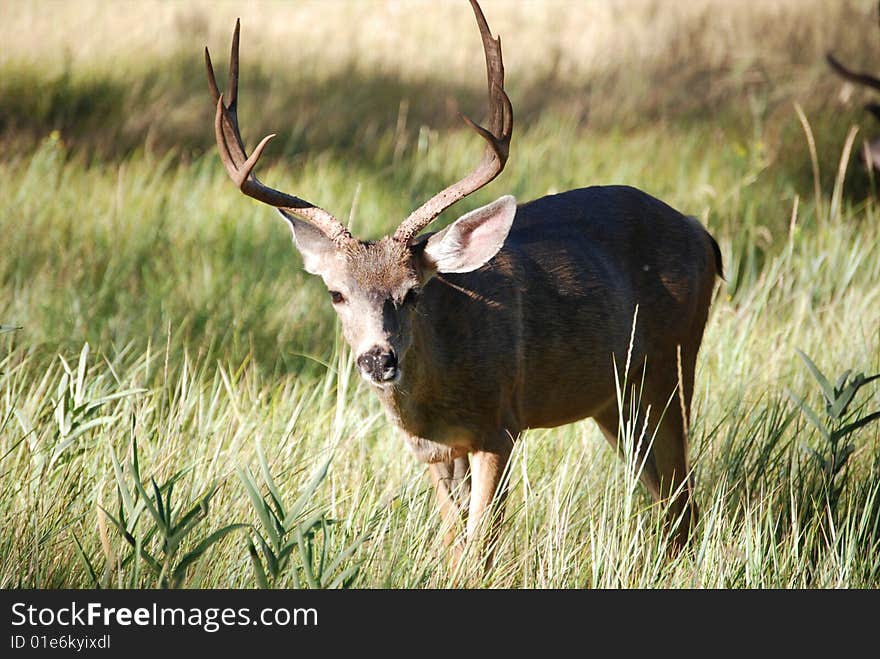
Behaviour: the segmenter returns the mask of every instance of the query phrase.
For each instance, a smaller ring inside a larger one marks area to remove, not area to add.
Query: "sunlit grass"
[[[693,447],[703,519],[691,553],[668,557],[643,491],[625,487],[625,471],[588,420],[559,430],[530,432],[516,449],[511,469],[512,493],[496,566],[489,574],[450,574],[445,566],[428,482],[351,370],[320,286],[303,275],[285,228],[271,214],[236,196],[212,158],[181,167],[136,157],[117,166],[84,167],[51,138],[36,154],[5,173],[17,194],[2,201],[4,244],[2,318],[23,329],[5,332],[0,405],[3,527],[18,530],[3,540],[3,585],[93,585],[88,563],[105,585],[133,584],[132,567],[108,567],[128,546],[108,522],[101,529],[99,509],[118,510],[114,456],[125,464],[136,438],[142,478],[162,483],[178,471],[174,497],[194,502],[217,486],[202,524],[205,535],[232,523],[260,524],[237,470],[259,471],[258,445],[285,500],[295,500],[311,474],[332,451],[329,475],[314,492],[312,506],[333,521],[329,556],[358,541],[350,558],[360,586],[416,586],[461,584],[505,586],[864,586],[876,579],[876,466],[879,433],[873,425],[859,429],[832,537],[820,512],[803,517],[800,470],[811,468],[806,447],[819,448],[822,438],[798,412],[787,391],[815,400],[817,390],[794,350],[799,347],[830,373],[879,370],[878,345],[880,259],[875,206],[870,201],[819,222],[809,201],[801,201],[792,231],[768,243],[757,276],[740,275],[735,294],[719,288],[698,368]],[[254,586],[258,583],[247,548],[253,532],[241,528],[208,549],[211,557],[181,575],[182,586]],[[370,175],[359,183],[356,228],[374,236],[387,229],[404,205]],[[731,271],[736,273],[738,234],[753,235],[756,226],[725,217],[723,204],[711,217]],[[509,185],[524,197],[541,193],[542,177],[525,178],[530,154],[546,148],[541,134],[519,136],[524,163],[512,170]],[[701,190],[675,191],[675,172],[650,178],[636,161],[631,172],[616,164],[622,180],[646,179],[684,208],[697,204]],[[350,169],[341,163],[305,177],[306,188],[354,192]],[[736,168],[695,146],[690,160],[699,171],[701,161],[718,186],[738,184]],[[453,137],[443,147],[452,169],[465,162],[473,144]],[[77,392],[67,407],[78,411],[64,423],[58,405],[71,387]],[[594,153],[616,148],[619,138],[593,139]],[[157,577],[141,566],[136,583],[155,586]],[[78,358],[85,342],[91,347],[79,382]],[[56,181],[58,195],[38,197],[47,181]],[[737,202],[747,208],[766,201],[758,195]],[[281,573],[273,585],[293,585],[293,575]]]

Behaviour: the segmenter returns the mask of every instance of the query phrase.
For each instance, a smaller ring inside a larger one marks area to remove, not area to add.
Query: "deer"
[[[612,447],[622,453],[618,392],[621,374],[641,392],[633,400],[637,419],[652,440],[639,443],[640,479],[654,500],[665,505],[674,543],[685,544],[698,517],[688,456],[688,427],[696,361],[717,277],[723,277],[720,246],[700,223],[637,188],[618,185],[585,187],[519,204],[509,194],[463,215],[441,230],[422,233],[443,211],[496,179],[508,160],[513,124],[512,104],[506,92],[500,38],[493,36],[477,0],[469,0],[480,32],[487,69],[489,117],[485,127],[462,115],[463,121],[485,141],[484,155],[474,170],[421,204],[392,233],[375,240],[360,240],[327,211],[299,197],[266,186],[253,171],[273,133],[262,139],[248,156],[240,131],[237,113],[240,21],[234,27],[227,94],[220,93],[207,47],[204,60],[215,107],[214,130],[219,155],[230,178],[243,194],[275,208],[286,221],[306,271],[322,279],[357,368],[418,462],[426,463],[435,491],[445,541],[454,559],[478,543],[478,554],[491,559],[492,538],[497,539],[509,480],[505,475],[514,444],[527,429],[556,427],[591,417]]]
[[[880,79],[869,73],[855,71],[845,65],[831,52],[826,52],[826,61],[833,71],[843,79],[851,83],[880,91]],[[864,165],[869,170],[880,170],[880,137],[866,142],[861,156]],[[864,105],[864,110],[871,114],[875,119],[880,120],[880,104],[873,102]],[[880,4],[878,4],[878,12],[880,12]]]

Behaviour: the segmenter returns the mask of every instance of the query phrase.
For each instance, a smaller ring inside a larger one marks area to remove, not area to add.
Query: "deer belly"
[[[611,366],[604,372],[573,359],[556,369],[543,369],[524,379],[520,399],[520,417],[525,428],[542,428],[559,426],[592,416],[615,400],[613,372]]]
[[[449,462],[468,453],[468,448],[458,445],[454,445],[444,444],[432,441],[419,437],[406,435],[405,440],[414,457],[421,462],[426,463]]]

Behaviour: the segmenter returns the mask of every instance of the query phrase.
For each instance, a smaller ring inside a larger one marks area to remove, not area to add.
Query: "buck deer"
[[[443,230],[419,235],[441,212],[493,180],[506,165],[512,130],[512,106],[506,94],[500,40],[493,37],[477,1],[470,0],[482,39],[487,66],[490,118],[487,129],[463,118],[488,143],[479,167],[414,210],[392,234],[375,241],[359,241],[330,213],[302,199],[260,183],[252,171],[272,135],[263,138],[248,157],[240,134],[237,113],[239,22],[234,29],[227,96],[219,92],[207,48],[205,53],[209,84],[216,103],[215,135],[223,165],[242,193],[276,208],[287,221],[307,271],[322,277],[359,369],[417,459],[428,464],[450,544],[459,549],[476,536],[486,540],[483,525],[495,534],[506,491],[504,474],[514,442],[524,429],[557,426],[592,416],[611,445],[618,446],[619,420],[614,365],[623,366],[629,351],[629,382],[640,383],[639,420],[648,430],[640,458],[644,464],[640,478],[655,499],[667,502],[682,541],[695,519],[687,452],[687,428],[697,355],[722,257],[715,241],[698,222],[644,192],[625,186],[591,187],[548,196],[518,206],[511,195],[465,214]]]
[[[876,90],[880,90],[880,79],[866,72],[855,72],[844,65],[829,51],[825,56],[829,65],[836,74],[849,82]],[[866,142],[864,151],[861,155],[865,165],[869,169],[880,169],[880,138]],[[880,104],[873,102],[865,104],[864,109],[872,115],[875,119],[880,120]],[[880,5],[878,5],[878,14],[880,14]]]

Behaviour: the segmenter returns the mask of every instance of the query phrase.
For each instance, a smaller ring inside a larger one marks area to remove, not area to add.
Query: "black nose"
[[[393,350],[383,348],[376,346],[359,356],[356,361],[358,368],[366,375],[376,382],[387,382],[395,379],[398,374],[398,364],[397,357]]]

